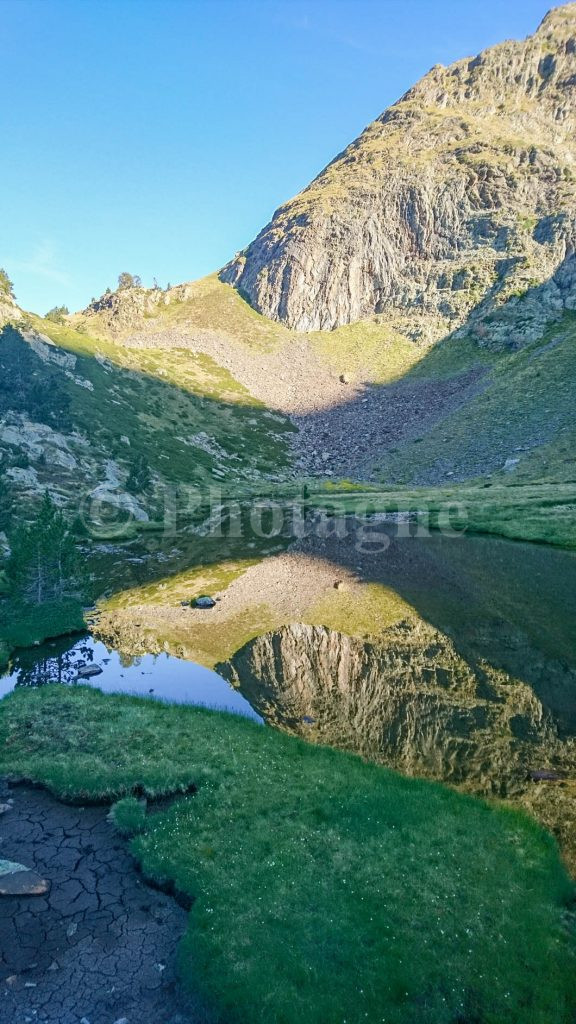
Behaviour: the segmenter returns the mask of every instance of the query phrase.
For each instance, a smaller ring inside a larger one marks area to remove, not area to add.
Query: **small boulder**
[[[193,608],[206,609],[210,609],[215,606],[216,602],[213,598],[207,595],[202,595],[192,600],[191,605]]]
[[[104,671],[100,666],[96,665],[88,665],[78,669],[78,678],[89,678],[100,674]]]
[[[50,883],[46,880],[41,878],[37,873],[26,866],[18,863],[0,859],[0,896],[29,896],[46,894],[50,888]]]
[[[348,375],[344,373],[340,375],[339,379],[342,384],[348,384],[350,383],[350,379]]]

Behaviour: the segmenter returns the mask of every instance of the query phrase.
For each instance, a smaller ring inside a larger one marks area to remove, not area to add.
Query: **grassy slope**
[[[293,339],[301,339],[301,335],[290,330],[280,323],[268,319],[252,308],[233,287],[221,282],[215,274],[186,285],[187,295],[186,299],[178,298],[178,289],[168,304],[160,304],[142,318],[152,322],[158,331],[175,326],[222,336],[237,344],[265,352],[276,349]],[[338,369],[362,376],[366,374],[372,379],[379,381],[391,380],[404,373],[422,357],[422,351],[389,326],[385,315],[378,315],[371,319],[342,327],[330,332],[311,332],[306,335],[315,351]],[[87,317],[77,314],[71,320],[86,327],[91,333],[106,336],[109,330],[104,314],[94,314]]]
[[[290,337],[291,333],[284,325],[270,320],[260,314],[244,301],[235,289],[219,281],[218,276],[214,274],[188,285],[189,295],[184,301],[173,301],[169,304],[158,306],[154,319],[158,319],[158,327],[180,324],[200,330],[223,334],[242,344],[265,351],[275,348]]]
[[[392,332],[381,322],[365,322],[309,337],[318,352],[335,364],[362,373],[368,363],[376,380],[396,379],[404,373],[417,377],[450,377],[479,362],[489,369],[490,385],[485,392],[430,430],[423,439],[389,451],[382,461],[386,480],[408,481],[420,478],[441,461],[473,475],[497,451],[499,466],[510,456],[521,459],[511,474],[496,474],[490,487],[476,486],[388,489],[369,497],[375,509],[413,508],[429,510],[430,525],[442,525],[446,503],[459,503],[461,512],[450,521],[471,530],[569,546],[576,545],[573,403],[572,377],[576,342],[576,318],[568,316],[539,342],[520,352],[506,354],[482,350],[469,340],[448,339],[425,354]],[[107,338],[97,338],[32,316],[32,325],[78,359],[73,374],[92,383],[93,392],[65,379],[71,398],[74,424],[92,440],[92,452],[102,466],[111,455],[123,467],[141,453],[156,474],[169,481],[200,486],[222,484],[228,493],[284,489],[275,484],[266,485],[264,476],[282,473],[288,462],[286,435],[291,426],[280,417],[271,420],[262,406],[209,357],[186,350],[129,349]],[[269,349],[291,337],[287,329],[260,316],[232,289],[212,277],[194,285],[189,299],[159,308],[158,326],[177,320],[203,330],[218,330],[240,344]],[[215,452],[187,445],[185,440],[202,432],[217,442]],[[37,468],[41,485],[62,475],[50,464]],[[76,499],[79,481],[76,474],[64,482]],[[345,491],[338,498],[339,507],[357,508]],[[316,505],[325,499],[322,490],[311,499]],[[119,440],[123,435],[131,439],[129,448]],[[98,318],[91,319],[90,328],[98,327]],[[47,635],[37,629],[34,639]]]
[[[57,374],[71,401],[69,424],[61,429],[79,465],[71,471],[49,461],[26,456],[26,462],[37,474],[39,488],[49,487],[64,497],[72,513],[84,509],[83,499],[105,478],[107,461],[113,459],[125,477],[137,457],[143,456],[158,480],[193,486],[205,493],[209,486],[235,487],[239,480],[245,486],[255,479],[281,474],[288,464],[288,433],[293,429],[285,418],[271,415],[231,375],[207,356],[186,351],[129,350],[106,339],[99,339],[33,316],[28,324],[57,345],[56,356],[68,352],[77,358],[70,378],[61,366],[32,355],[35,376],[41,382],[47,370]],[[0,664],[6,663],[10,649],[78,628],[83,622],[80,606],[75,602],[28,611],[12,610],[7,601],[0,605]],[[27,344],[12,332],[0,339],[4,361],[18,358],[15,346]],[[6,445],[3,451],[7,465],[21,465],[21,455],[29,449]],[[29,515],[34,503],[11,486],[18,514]],[[154,498],[148,493],[138,497],[139,502],[153,511]],[[81,435],[90,440],[89,448],[80,443]],[[181,506],[186,507],[186,494],[182,495]],[[89,382],[91,388],[80,385],[77,381]]]
[[[419,348],[388,326],[385,315],[327,332],[314,332],[307,335],[317,352],[336,367],[367,375],[376,382],[394,381],[407,374],[413,378],[451,377],[473,366],[485,366],[491,375],[488,390],[437,425],[420,443],[409,443],[387,457],[384,467],[391,479],[405,473],[408,482],[439,459],[467,469],[469,478],[483,474],[481,465],[498,451],[502,465],[507,458],[520,455],[520,462],[514,473],[514,482],[576,480],[576,458],[573,453],[576,436],[572,414],[574,398],[573,369],[576,356],[576,315],[566,314],[563,320],[548,329],[543,338],[518,352],[497,352],[480,348],[472,340],[450,338],[429,350]],[[220,329],[244,344],[278,345],[291,335],[285,327],[265,319],[249,307],[234,290],[213,278],[198,283],[198,297],[173,306],[161,307],[160,320],[173,318],[192,325]],[[517,454],[516,447],[526,449]]]
[[[262,409],[248,404],[244,390],[207,358],[185,352],[133,351],[42,322],[58,345],[80,356],[75,372],[93,381],[94,393],[70,384],[77,422],[106,454],[120,459],[124,453],[118,439],[123,432],[132,438],[130,457],[141,451],[155,470],[174,480],[201,485],[222,481],[226,491],[238,491],[238,468],[256,464],[263,470],[272,471],[286,459],[282,422],[262,419]],[[576,487],[573,483],[518,485],[527,479],[531,467],[545,478],[570,479],[573,462],[572,428],[564,427],[565,450],[558,439],[547,447],[529,454],[513,476],[504,476],[489,486],[457,486],[437,488],[397,488],[354,494],[337,485],[311,493],[311,504],[323,505],[327,498],[336,508],[352,511],[367,504],[374,510],[412,509],[425,512],[423,521],[433,526],[446,526],[569,547],[576,547]],[[568,329],[566,343],[541,350],[549,341],[502,361],[495,357],[495,389],[509,395],[514,407],[509,414],[511,429],[540,414],[544,401],[569,408],[571,397],[570,358],[575,337]],[[44,609],[25,620],[4,621],[0,642],[0,661],[5,662],[11,648],[79,627],[81,615],[77,604],[66,609]],[[219,440],[231,461],[218,460],[228,470],[215,478],[213,456],[175,443],[175,431],[182,415],[187,425],[181,436],[202,429]],[[427,359],[427,372],[449,373],[466,365],[471,351],[464,342],[447,352],[447,346],[438,346]],[[256,621],[244,615],[233,625],[236,640],[272,627],[264,608]],[[477,419],[471,427],[467,412],[457,414],[462,428],[461,438],[471,446],[470,437],[483,436]],[[542,393],[530,392],[524,377],[537,365],[546,386]],[[486,430],[493,429],[497,410],[493,402],[485,404],[477,403]],[[202,581],[206,569],[200,566],[198,582],[195,571],[181,579],[184,597]],[[420,445],[411,445],[418,457],[431,458],[432,437]],[[510,387],[509,360],[518,367],[518,387]],[[146,372],[121,373],[116,367],[123,365],[131,371],[141,364]],[[108,370],[93,358],[95,350],[105,355]],[[166,638],[176,647],[182,640],[177,630]],[[203,589],[213,589],[217,582],[209,575]],[[42,467],[40,474],[54,475],[53,467]],[[525,385],[531,402],[521,401]],[[254,489],[246,479],[241,489]],[[156,402],[159,416],[152,416]],[[241,450],[240,462],[233,458]],[[227,401],[215,402],[216,395]],[[423,372],[423,363],[414,372]],[[180,389],[171,385],[180,380]]]
[[[576,430],[573,425],[573,369],[576,352],[576,316],[567,313],[562,321],[550,328],[543,338],[518,352],[484,350],[469,338],[449,338],[428,350],[419,348],[393,329],[383,315],[329,332],[315,332],[307,335],[316,352],[335,367],[384,385],[406,376],[419,380],[449,378],[473,367],[484,367],[488,373],[487,389],[433,426],[422,437],[385,450],[379,460],[383,482],[433,484],[448,472],[473,480],[490,474],[501,484],[575,482],[576,460],[573,454]],[[279,346],[293,336],[283,325],[271,322],[254,311],[232,288],[211,277],[192,285],[192,295],[185,301],[159,307],[156,317],[158,328],[176,322],[194,329],[220,331],[239,344],[266,349]],[[503,511],[504,535],[543,538],[541,524],[521,534],[514,532],[509,511]],[[503,490],[490,495],[485,515],[478,515],[478,528],[492,516],[496,497],[502,495],[505,507],[513,503]],[[508,458],[520,459],[510,473],[501,472]],[[565,528],[560,522],[557,533],[562,534]]]
[[[575,482],[576,462],[573,452],[576,433],[573,423],[573,369],[576,345],[576,317],[569,313],[539,341],[516,353],[485,350],[469,339],[450,338],[428,350],[419,349],[388,326],[383,316],[332,331],[308,335],[317,353],[337,367],[384,384],[402,378],[450,378],[473,366],[484,366],[488,372],[488,387],[417,439],[383,451],[379,460],[383,484],[434,484],[449,471],[461,478],[478,479],[490,474],[499,484]],[[207,357],[182,351],[129,350],[110,341],[94,343],[75,333],[72,344],[65,329],[47,327],[58,344],[112,352],[111,358],[158,381],[159,376],[183,389],[184,399],[174,400],[173,413],[162,410],[160,425],[151,418],[144,426],[156,435],[160,454],[170,442],[170,474],[199,484],[211,478],[211,457],[200,452],[198,469],[190,470],[190,456],[173,437],[189,395],[208,395],[217,403],[219,397],[231,403],[234,414],[215,405],[202,410],[202,428],[193,416],[193,429],[204,429],[223,442],[231,457],[238,443],[239,408],[244,402],[252,420],[258,405],[222,370]],[[153,314],[159,331],[176,323],[189,328],[220,333],[238,344],[270,351],[293,337],[286,328],[259,315],[236,292],[213,275],[188,287],[188,298],[157,307]],[[528,502],[534,511],[533,495],[512,498],[501,486],[489,493],[475,492],[470,527],[528,539],[571,542],[574,518],[561,491],[556,512],[551,513],[550,491],[544,496],[540,512],[525,519],[523,509]],[[282,424],[260,420],[253,433],[240,441],[241,461],[251,460],[257,450],[264,456],[264,469],[270,471],[278,454],[280,466],[286,463],[281,441]],[[236,485],[238,464],[231,459],[219,479]],[[98,316],[84,320],[92,331],[105,326]],[[509,474],[501,471],[508,458],[520,459]],[[262,436],[270,438],[268,452],[261,445]],[[126,423],[123,432],[129,434],[136,424]]]
[[[430,512],[430,525],[446,522],[446,506],[454,502],[462,507],[460,515],[451,515],[450,522],[469,530],[572,547],[576,546],[576,445],[574,367],[576,360],[576,315],[567,313],[561,322],[551,327],[540,340],[513,354],[481,350],[469,339],[448,339],[434,347],[408,370],[408,378],[450,377],[472,366],[484,365],[488,372],[488,388],[431,428],[420,438],[384,452],[380,460],[383,486],[372,506],[379,510],[424,509]],[[470,484],[414,487],[438,478],[438,467],[470,480]],[[508,472],[502,470],[507,459],[518,459],[518,463]],[[344,497],[341,505],[355,507]]]
[[[240,343],[265,350],[276,348],[290,339],[301,336],[279,323],[268,319],[257,312],[230,286],[220,281],[215,274],[193,284],[194,291],[192,297],[183,302],[159,307],[159,323],[178,323],[200,329],[221,332]],[[316,352],[339,369],[345,368],[350,373],[368,373],[371,379],[381,381],[393,379],[405,372],[420,358],[421,354],[417,347],[387,325],[386,318],[382,315],[328,332],[310,332],[307,336]]]
[[[266,351],[277,348],[293,339],[301,339],[301,335],[288,329],[282,324],[268,319],[253,309],[234,288],[220,281],[215,274],[192,284],[192,296],[184,301],[158,307],[157,316],[159,330],[164,325],[179,324],[190,328],[222,333],[237,343]],[[392,381],[402,376],[423,357],[425,352],[390,325],[384,313],[371,318],[341,327],[329,332],[321,331],[308,332],[306,336],[314,351],[336,369],[361,379],[365,377],[376,382]]]
[[[365,376],[377,383],[392,381],[402,377],[422,356],[422,351],[398,331],[388,325],[385,315],[378,315],[371,319],[344,326],[330,332],[310,332],[309,337],[315,351],[335,367],[361,379]]]
[[[483,1024],[569,1024],[574,1007],[574,951],[561,920],[572,890],[551,839],[519,813],[490,807],[435,785],[406,779],[349,755],[307,745],[237,717],[192,708],[172,707],[136,699],[107,697],[88,688],[48,687],[36,692],[19,691],[0,704],[1,770],[23,774],[49,786],[58,795],[82,800],[118,797],[141,785],[152,796],[197,784],[198,793],[149,818],[146,830],[133,845],[147,875],[172,883],[195,900],[182,953],[183,975],[190,974],[230,1021],[257,1024],[324,1024],[328,1021],[441,1024],[482,1019]]]
[[[119,439],[123,434],[130,439],[130,454],[142,452],[153,468],[169,480],[199,484],[212,482],[215,464],[222,468],[222,480],[242,477],[244,468],[273,473],[287,464],[285,437],[291,426],[281,417],[271,421],[265,414],[267,410],[223,369],[207,356],[186,351],[134,350],[33,317],[33,327],[46,335],[60,348],[77,356],[75,374],[92,382],[93,391],[70,384],[75,420],[92,438],[112,447],[113,452],[123,452]],[[200,447],[187,445],[184,440],[203,431],[224,450],[219,460]]]

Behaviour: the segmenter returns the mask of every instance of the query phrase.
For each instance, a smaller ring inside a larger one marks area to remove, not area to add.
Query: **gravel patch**
[[[369,480],[387,449],[425,435],[435,425],[483,391],[488,381],[487,368],[480,365],[450,377],[412,378],[386,383],[372,383],[366,370],[365,379],[351,379],[322,358],[305,335],[295,335],[269,351],[253,349],[222,334],[182,326],[161,330],[152,324],[122,341],[126,346],[137,348],[183,348],[208,355],[225,368],[256,398],[272,409],[291,418],[299,430],[290,439],[298,475]]]

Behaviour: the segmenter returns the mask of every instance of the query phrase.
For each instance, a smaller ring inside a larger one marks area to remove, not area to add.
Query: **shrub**
[[[122,272],[118,278],[118,290],[125,290],[131,288],[138,288],[142,286],[141,278],[137,275],[133,275],[127,272]]]
[[[134,494],[140,494],[148,489],[151,485],[152,481],[152,477],[149,465],[146,459],[142,454],[138,454],[131,463],[128,476],[126,482],[126,488],[129,493]]]
[[[58,324],[65,324],[65,318],[69,313],[68,308],[64,305],[60,306],[55,306],[45,314],[45,319]]]

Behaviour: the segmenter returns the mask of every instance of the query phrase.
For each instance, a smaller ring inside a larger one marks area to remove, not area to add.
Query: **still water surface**
[[[377,555],[354,538],[311,537],[260,559],[229,551],[226,562],[202,564],[202,593],[212,578],[220,600],[212,611],[194,611],[181,604],[199,585],[198,564],[159,565],[157,581],[136,574],[150,572],[150,559],[131,560],[136,576],[111,604],[100,633],[107,646],[90,637],[63,639],[17,654],[9,675],[0,680],[0,696],[15,686],[77,681],[79,662],[100,665],[102,672],[88,681],[106,691],[136,693],[155,698],[227,708],[316,742],[349,749],[408,774],[433,778],[488,795],[513,796],[527,792],[540,772],[549,773],[557,786],[550,798],[569,797],[576,782],[576,555],[566,551],[484,537],[398,537],[385,525]],[[163,649],[170,653],[153,656],[146,651]]]
[[[0,679],[0,698],[18,686],[39,686],[52,683],[93,685],[107,693],[121,693],[149,697],[177,703],[189,703],[233,712],[260,720],[260,716],[254,711],[246,699],[219,675],[209,668],[165,654],[141,656],[130,658],[110,649],[87,634],[80,637],[52,641],[37,648],[20,651],[14,659],[9,673]],[[84,679],[78,672],[89,666],[97,666],[102,671]]]

